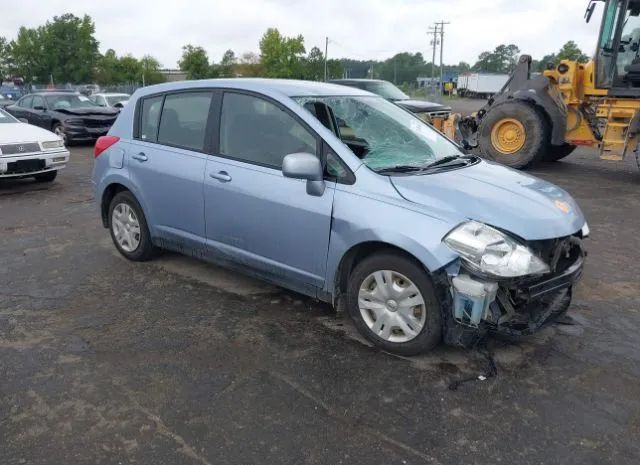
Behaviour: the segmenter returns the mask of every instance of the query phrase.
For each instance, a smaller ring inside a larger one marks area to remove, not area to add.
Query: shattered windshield
[[[335,96],[331,97],[300,97],[293,99],[317,117],[319,121],[335,133],[369,168],[378,171],[399,166],[423,167],[437,160],[445,157],[463,155],[456,146],[428,125],[404,110],[382,98],[373,96]]]

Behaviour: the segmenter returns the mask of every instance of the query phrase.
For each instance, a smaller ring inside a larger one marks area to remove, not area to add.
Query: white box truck
[[[505,74],[473,73],[467,73],[459,77],[457,91],[459,96],[474,98],[488,98],[501,90],[509,78],[509,75]]]

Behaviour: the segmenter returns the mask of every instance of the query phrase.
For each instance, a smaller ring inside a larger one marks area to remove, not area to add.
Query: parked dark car
[[[337,79],[328,81],[328,82],[357,88],[379,95],[388,100],[393,102],[418,116],[424,120],[429,121],[434,117],[448,118],[451,112],[451,108],[437,103],[424,100],[413,99],[400,90],[400,89],[390,82],[382,80],[368,79]]]
[[[78,141],[91,141],[106,134],[116,120],[118,113],[116,109],[98,107],[86,97],[77,93],[61,92],[39,92],[24,96],[13,105],[6,106],[6,110],[17,118],[24,119],[29,123],[52,131],[64,139],[65,145]]]

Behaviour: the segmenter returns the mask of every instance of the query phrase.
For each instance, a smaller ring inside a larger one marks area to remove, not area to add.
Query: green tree
[[[45,60],[42,36],[44,28],[27,28],[23,26],[19,30],[16,39],[11,42],[9,46],[11,55],[14,61],[14,72],[16,76],[22,77],[28,82],[34,81],[45,82],[49,81],[49,73],[48,66]]]
[[[99,57],[98,43],[94,36],[96,27],[90,17],[86,15],[81,19],[71,14],[65,14],[59,17],[54,17],[51,22],[47,22],[42,32],[43,50],[49,66],[50,73],[56,82],[86,83],[93,80],[94,69]]]
[[[151,85],[161,83],[165,81],[165,79],[161,72],[160,73],[161,66],[159,61],[150,55],[145,55],[140,60],[140,64],[144,77],[144,81],[146,85]]]
[[[47,21],[45,25],[34,28],[21,27],[15,40],[10,43],[10,50],[14,62],[15,74],[22,76],[28,81],[35,80],[46,83],[51,77],[56,82],[71,82],[76,83],[91,82],[94,76],[94,71],[99,58],[98,43],[94,36],[95,32],[95,25],[89,16],[77,17],[71,14],[54,17],[52,21]]]
[[[496,47],[493,52],[485,51],[479,55],[478,60],[472,69],[475,71],[501,73],[511,73],[517,64],[517,60],[520,50],[516,45],[512,44],[507,45],[501,44]]]
[[[203,79],[210,76],[211,70],[207,53],[202,47],[189,44],[184,46],[181,60],[178,62],[180,69],[186,72],[188,79]]]
[[[237,63],[237,59],[233,50],[229,50],[224,53],[219,66],[220,72],[219,74],[224,77],[230,77],[234,76],[234,68]]]
[[[238,64],[234,68],[234,73],[239,76],[248,77],[256,77],[263,76],[263,69],[261,61],[259,56],[252,52],[246,52],[241,55]]]
[[[303,71],[301,64],[301,57],[305,53],[304,40],[302,34],[295,37],[283,37],[277,29],[273,28],[269,28],[265,33],[260,41],[261,60],[264,70],[265,76],[277,78],[287,78],[302,77]]]
[[[577,61],[581,63],[586,63],[589,59],[589,57],[583,53],[574,41],[569,41],[564,44],[560,50],[557,55],[557,61],[566,60]]]
[[[95,77],[98,84],[104,85],[115,84],[123,82],[119,72],[119,59],[116,53],[113,49],[108,49],[103,56],[100,57],[97,64]]]
[[[313,47],[309,52],[306,58],[302,58],[303,74],[304,79],[315,80],[319,81],[324,79],[324,55],[318,47]]]
[[[10,45],[8,41],[4,37],[0,37],[0,81],[4,78],[10,77],[13,65],[12,60]]]
[[[120,58],[118,64],[118,72],[119,82],[123,83],[128,82],[134,82],[134,83],[142,81],[142,66],[139,60],[132,56],[133,55],[128,54]]]

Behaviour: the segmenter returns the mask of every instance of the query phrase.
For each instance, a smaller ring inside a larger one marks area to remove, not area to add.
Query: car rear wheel
[[[434,291],[433,285],[426,271],[419,264],[407,257],[397,253],[381,253],[367,258],[358,264],[351,274],[348,286],[347,305],[348,311],[356,326],[363,336],[378,347],[386,351],[402,355],[414,355],[426,352],[435,347],[441,341],[441,310]]]
[[[57,176],[58,171],[56,170],[52,170],[54,171],[51,171],[34,175],[36,182],[51,182],[55,180]]]
[[[115,195],[110,204],[109,211],[109,227],[112,239],[119,252],[128,259],[134,261],[145,261],[151,259],[156,252],[156,248],[152,243],[151,238],[143,212],[139,204],[133,195],[126,190]]]

